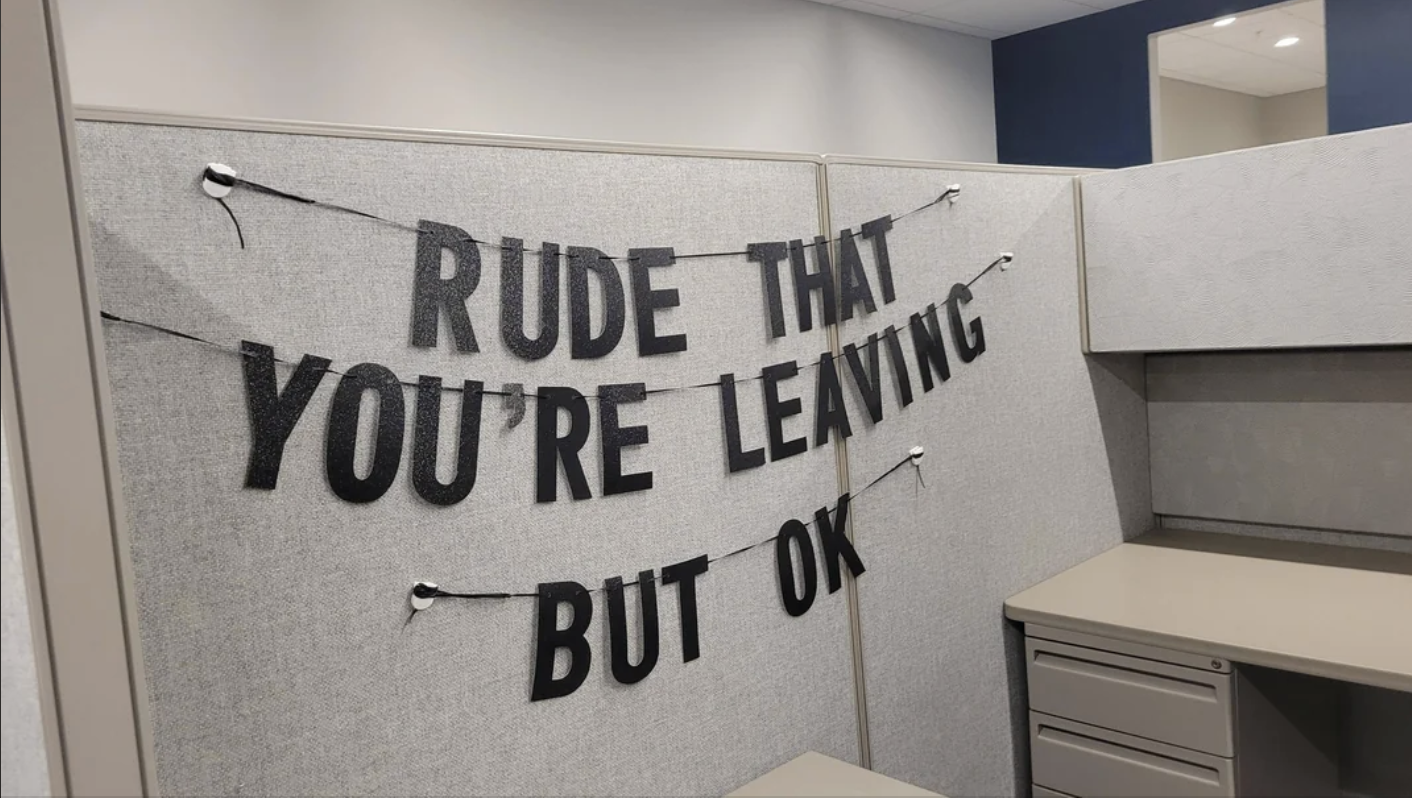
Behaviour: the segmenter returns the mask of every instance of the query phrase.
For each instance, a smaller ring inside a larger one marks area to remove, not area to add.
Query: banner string
[[[208,186],[207,193],[221,203],[235,225],[241,248],[245,249],[245,242],[239,221],[224,199],[229,190],[236,187],[302,204],[372,220],[410,232],[421,234],[433,232],[422,227],[332,202],[315,199],[286,191],[236,176],[232,170],[222,171],[209,164],[202,174],[203,184],[214,184],[214,188]],[[954,203],[961,192],[960,184],[951,184],[938,197],[899,215],[889,217],[894,223],[949,200]],[[462,240],[480,247],[539,256],[543,254],[541,250],[513,248],[467,236],[451,240]],[[674,254],[677,260],[700,259],[749,255],[748,250]],[[834,244],[841,240],[841,236],[802,243],[803,248]],[[633,262],[637,257],[604,255],[601,259]],[[567,257],[565,252],[555,251],[557,257]]]
[[[104,321],[131,326],[193,342],[225,352],[248,358],[252,355],[238,348],[158,324],[124,317],[102,309],[100,316]],[[683,385],[644,389],[644,395],[673,393],[699,389],[716,388],[722,385],[721,379],[710,381]],[[487,396],[543,398],[535,392],[508,389],[517,383],[502,383],[507,389],[503,390],[481,388],[480,393]],[[1013,254],[1004,252],[965,284],[969,289],[982,277],[997,267],[1003,268],[1013,260]],[[735,378],[734,384],[746,384],[764,378],[762,373]],[[344,377],[345,372],[327,366],[322,372]],[[463,387],[448,385],[441,390],[456,393],[463,392]],[[418,388],[419,383],[399,379],[399,384],[405,387]],[[835,364],[847,354],[841,348],[840,353],[828,358]],[[291,366],[297,363],[275,356],[275,362]],[[815,360],[802,364],[799,368],[816,367],[820,361]],[[597,399],[597,394],[582,394],[583,399]],[[894,328],[893,335],[898,333]]]
[[[418,599],[439,598],[484,599],[538,598],[537,592],[472,592],[462,593],[446,591],[423,583],[417,583],[413,589],[413,595]],[[169,328],[145,322],[126,319],[104,311],[100,314],[105,320],[134,326],[218,349],[225,352],[244,353],[206,339]],[[920,461],[922,456],[921,447],[916,447],[904,458],[849,496],[851,500],[859,496],[910,463],[916,467],[917,479],[921,481]],[[780,536],[776,533],[760,541],[708,559],[708,564],[717,562],[740,555],[773,542]],[[719,381],[700,385],[658,390],[681,390],[719,385]],[[507,392],[484,390],[485,394],[505,396]],[[838,507],[837,502],[826,511],[831,515],[836,513]],[[589,588],[588,593],[602,592],[604,587]],[[328,373],[343,374],[335,369],[326,369]],[[653,581],[661,580],[659,575],[653,577]],[[525,393],[529,397],[535,394]]]
[[[477,600],[496,600],[520,598],[538,598],[538,592],[511,592],[503,591],[481,592],[459,592],[447,591],[425,582],[417,582],[412,589],[412,595],[419,599],[451,598]],[[855,492],[848,494],[850,502],[908,464],[916,465],[920,474],[920,454],[914,451]],[[725,560],[775,542],[781,535],[777,533],[763,540],[750,544],[727,553],[708,558],[708,564]],[[601,587],[585,588],[588,594],[602,593],[607,588]],[[836,503],[826,511],[831,515],[837,512],[838,504]],[[661,574],[654,571],[653,583],[661,581]],[[418,611],[414,607],[413,616]]]

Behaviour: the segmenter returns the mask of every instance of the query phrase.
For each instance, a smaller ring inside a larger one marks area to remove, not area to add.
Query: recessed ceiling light
[[[1279,48],[1288,47],[1298,43],[1301,39],[1296,36],[1288,36],[1278,40],[1274,46]]]
[[[1225,27],[1237,22],[1237,17],[1233,16],[1229,16],[1215,21],[1212,27]]]

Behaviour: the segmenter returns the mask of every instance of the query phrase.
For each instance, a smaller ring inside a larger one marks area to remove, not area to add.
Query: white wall
[[[1160,78],[1161,147],[1160,160],[1170,160],[1263,145],[1259,97],[1168,78]]]
[[[1269,144],[1321,136],[1328,134],[1328,120],[1326,87],[1313,89],[1260,99],[1262,136],[1265,143]]]
[[[411,0],[395,3],[376,0],[59,0],[74,102],[206,115],[274,118],[667,144],[994,162],[996,155],[990,42],[981,39],[800,0]]]
[[[1160,154],[1155,160],[1164,161],[1327,135],[1328,129],[1326,88],[1320,88],[1263,98],[1165,77],[1160,79]]]

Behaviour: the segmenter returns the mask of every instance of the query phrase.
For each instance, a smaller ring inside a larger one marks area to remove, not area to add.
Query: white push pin
[[[949,204],[953,205],[957,202],[962,188],[960,184],[952,184],[947,187]]]
[[[438,586],[434,583],[420,581],[413,584],[410,601],[414,610],[419,611],[428,609],[433,604],[438,591]]]
[[[236,172],[228,166],[220,163],[209,163],[203,176],[202,189],[210,196],[218,199],[223,198],[231,192],[235,184]]]
[[[999,255],[999,259],[1000,267],[1002,271],[1008,270],[1008,264],[1012,262],[1014,258],[1014,254],[1011,252],[1001,252]]]
[[[924,448],[921,446],[914,446],[909,451],[909,457],[913,465],[919,467],[924,455]]]

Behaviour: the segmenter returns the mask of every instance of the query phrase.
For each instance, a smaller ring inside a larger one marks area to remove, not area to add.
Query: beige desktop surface
[[[818,753],[808,752],[729,793],[728,796],[935,796],[940,795]]]
[[[1412,692],[1412,555],[1161,529],[1121,545],[1010,598],[1006,603],[1006,616],[1014,620],[1171,648],[1253,664]]]

